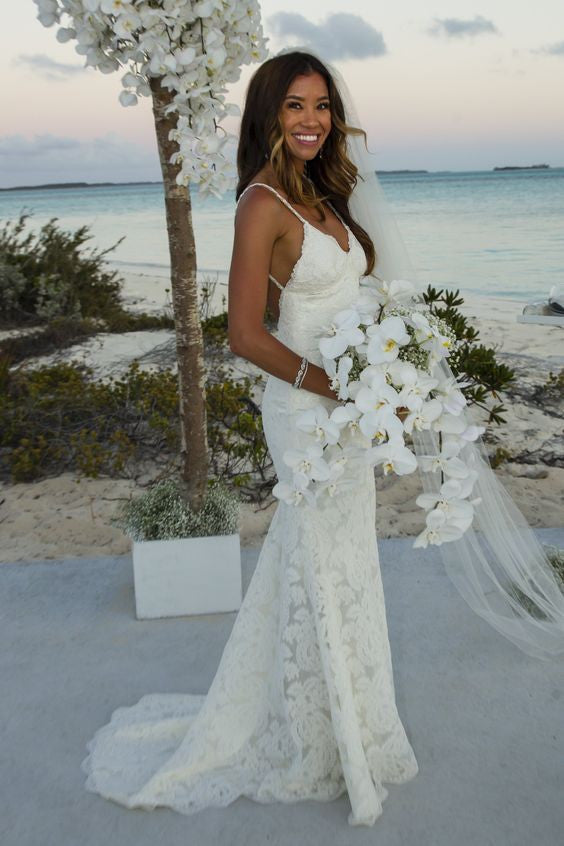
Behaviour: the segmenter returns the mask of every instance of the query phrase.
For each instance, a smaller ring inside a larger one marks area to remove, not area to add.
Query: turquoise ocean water
[[[546,296],[552,285],[564,286],[564,167],[545,170],[462,172],[437,172],[417,174],[380,174],[380,180],[394,210],[401,231],[413,261],[426,281],[470,292],[521,299]],[[29,212],[28,229],[35,230],[54,216],[65,230],[88,224],[92,235],[88,245],[105,250],[125,235],[118,247],[106,256],[110,264],[119,270],[152,273],[166,278],[168,261],[163,194],[160,183],[83,188],[35,189],[0,192],[0,225],[17,218],[22,211]],[[193,214],[199,274],[219,272],[224,281],[229,267],[233,237],[234,191],[227,192],[223,199],[199,199],[196,188],[193,193]]]

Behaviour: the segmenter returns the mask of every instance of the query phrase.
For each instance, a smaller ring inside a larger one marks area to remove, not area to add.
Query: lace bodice
[[[303,237],[300,255],[285,286],[283,286],[269,273],[269,277],[281,290],[279,305],[278,338],[299,355],[305,355],[315,364],[321,365],[321,356],[318,349],[319,336],[330,322],[336,312],[348,306],[355,300],[359,290],[359,281],[366,268],[366,258],[363,248],[348,226],[331,204],[332,209],[347,231],[349,247],[348,252],[344,250],[333,236],[318,229],[295,210],[292,205],[273,188],[265,183],[252,183],[241,193],[239,200],[250,189],[256,186],[262,186],[274,193],[279,199],[303,224]]]

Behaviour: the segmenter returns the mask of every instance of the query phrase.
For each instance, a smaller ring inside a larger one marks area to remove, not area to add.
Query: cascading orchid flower
[[[171,163],[180,165],[177,181],[180,185],[199,184],[199,195],[221,197],[227,189],[235,187],[238,175],[228,148],[236,142],[235,135],[227,133],[221,124],[226,117],[241,114],[238,105],[225,101],[225,91],[240,78],[242,65],[267,59],[268,52],[260,18],[259,0],[202,0],[198,2],[176,2],[149,0],[34,0],[38,10],[37,19],[45,28],[60,24],[65,17],[67,25],[58,27],[57,39],[61,44],[76,39],[76,52],[85,58],[85,65],[107,73],[128,69],[121,79],[124,89],[118,97],[124,107],[136,106],[140,97],[151,97],[150,77],[162,77],[162,85],[175,94],[168,110],[177,113],[176,129],[171,133],[171,140],[177,141],[179,148],[170,159]]]
[[[414,547],[457,540],[470,527],[479,497],[469,499],[477,473],[460,457],[464,444],[478,437],[486,428],[468,423],[464,414],[466,399],[461,389],[466,384],[451,378],[446,379],[434,368],[452,350],[454,335],[446,323],[429,312],[423,312],[410,281],[404,280],[382,281],[379,285],[371,281],[361,282],[361,293],[351,308],[339,312],[319,344],[323,364],[340,402],[330,415],[322,404],[302,413],[295,422],[299,429],[311,435],[313,443],[308,452],[288,450],[283,459],[294,469],[294,485],[275,486],[273,494],[294,506],[306,502],[315,507],[320,495],[337,496],[341,490],[354,490],[354,472],[344,473],[347,461],[360,459],[364,466],[381,466],[384,474],[408,475],[418,468],[423,472],[442,474],[439,493],[422,493],[415,502],[426,511],[426,528],[415,538]],[[405,444],[404,438],[423,431],[439,434],[440,452],[417,457]],[[401,407],[410,411],[403,421],[397,416]],[[304,493],[311,487],[315,489],[313,500]],[[324,449],[328,460],[321,466]],[[414,301],[411,307],[405,305],[410,298]]]

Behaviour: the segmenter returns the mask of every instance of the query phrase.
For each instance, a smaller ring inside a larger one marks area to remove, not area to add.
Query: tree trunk
[[[157,140],[163,180],[170,259],[172,300],[175,324],[178,370],[182,465],[181,476],[181,487],[184,500],[196,511],[200,508],[207,484],[208,468],[208,450],[205,396],[205,377],[203,341],[198,302],[196,251],[192,222],[190,193],[188,187],[176,184],[176,177],[181,165],[170,163],[170,157],[178,148],[177,142],[168,138],[170,131],[176,127],[177,114],[165,114],[165,107],[173,100],[173,93],[161,86],[161,77],[152,77],[150,83]]]

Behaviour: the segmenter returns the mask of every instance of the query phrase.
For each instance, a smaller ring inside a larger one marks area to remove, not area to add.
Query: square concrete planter
[[[239,533],[227,535],[136,542],[132,540],[132,549],[136,610],[136,617],[140,619],[215,613],[238,610],[242,601],[242,583]]]

